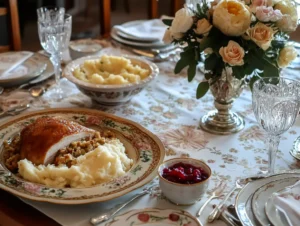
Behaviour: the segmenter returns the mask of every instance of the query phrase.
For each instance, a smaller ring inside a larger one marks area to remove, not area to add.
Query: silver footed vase
[[[238,132],[244,128],[245,123],[243,119],[240,115],[236,113],[231,111],[232,106],[235,99],[239,97],[244,87],[245,82],[232,76],[232,72],[229,68],[225,71],[223,71],[222,75],[217,81],[213,82],[209,81],[210,83],[210,90],[214,98],[214,103],[216,110],[211,111],[202,117],[200,123],[200,127],[204,130],[210,133],[215,134],[226,135]]]

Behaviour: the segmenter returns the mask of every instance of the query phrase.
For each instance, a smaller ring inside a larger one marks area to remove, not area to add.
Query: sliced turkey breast
[[[25,158],[33,163],[37,165],[42,164],[47,165],[53,161],[57,151],[62,148],[68,146],[71,142],[79,140],[85,137],[92,136],[94,135],[96,131],[85,127],[75,122],[66,120],[61,118],[41,117],[21,131],[21,159]]]

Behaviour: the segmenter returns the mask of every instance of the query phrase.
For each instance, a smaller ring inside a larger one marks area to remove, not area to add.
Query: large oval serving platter
[[[0,188],[12,193],[23,198],[39,201],[49,202],[59,204],[71,204],[71,205],[105,201],[119,197],[144,185],[149,182],[155,177],[158,166],[163,162],[165,151],[162,143],[155,135],[137,123],[110,114],[95,110],[75,108],[67,109],[54,109],[32,112],[15,117],[4,123],[0,126],[0,184]],[[28,182],[10,172],[5,166],[3,162],[3,141],[9,139],[17,134],[26,126],[32,123],[38,118],[43,116],[60,117],[77,122],[87,127],[100,130],[108,129],[113,131],[125,146],[128,156],[133,159],[133,166],[124,176],[115,178],[108,182],[86,188],[54,188],[39,184]]]

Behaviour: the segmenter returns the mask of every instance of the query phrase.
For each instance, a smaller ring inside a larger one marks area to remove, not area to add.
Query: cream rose
[[[204,18],[197,21],[197,28],[195,29],[194,30],[196,34],[201,35],[207,35],[211,29],[212,27],[212,26],[206,18]]]
[[[264,50],[267,50],[270,46],[273,39],[274,32],[272,28],[262,23],[258,22],[254,27],[248,29],[247,33],[251,40],[255,42],[258,46]]]
[[[183,8],[176,12],[174,20],[173,19],[171,27],[173,34],[180,33],[184,33],[191,28],[191,27],[193,23],[192,13],[189,9],[185,8]]]
[[[171,31],[170,29],[166,29],[163,39],[164,43],[169,44],[174,40],[172,36]]]
[[[274,5],[274,9],[280,10],[283,15],[282,19],[278,21],[277,21],[276,25],[281,31],[286,32],[291,32],[296,30],[297,26],[298,17],[297,12],[297,8],[291,1],[283,0]]]
[[[293,46],[285,46],[280,52],[278,60],[278,66],[282,68],[285,67],[287,67],[292,61],[296,59],[297,55],[297,52]]]
[[[214,26],[218,28],[220,30],[226,35],[231,36],[239,36],[243,34],[249,28],[251,21],[251,14],[247,7],[241,2],[234,0],[224,0],[219,3],[216,7],[213,14],[213,22]]]
[[[230,40],[227,46],[225,47],[221,47],[219,51],[220,55],[221,55],[224,62],[229,64],[231,66],[240,66],[244,64],[244,60],[243,59],[245,54],[244,50],[237,42]]]

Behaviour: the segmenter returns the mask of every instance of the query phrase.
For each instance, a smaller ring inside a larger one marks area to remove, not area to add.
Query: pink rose
[[[272,6],[272,0],[253,0],[251,6],[250,4],[250,8],[252,12],[256,12],[257,8],[257,7],[264,6]]]
[[[258,19],[259,20],[263,22],[268,22],[270,21],[275,22],[281,19],[282,17],[282,12],[281,14],[280,10],[275,10],[271,7],[264,6],[260,6],[256,8],[256,16]]]

